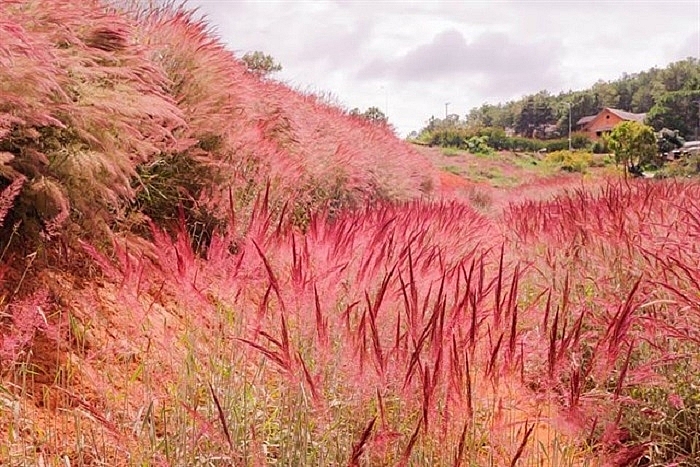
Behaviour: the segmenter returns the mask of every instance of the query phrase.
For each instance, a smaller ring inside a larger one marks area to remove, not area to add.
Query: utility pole
[[[698,104],[698,126],[696,127],[695,134],[695,139],[696,141],[700,140],[700,100],[698,100],[694,102],[697,104]]]
[[[448,107],[450,104],[450,102],[446,102],[445,105],[445,120],[447,120],[448,116]]]
[[[571,102],[567,102],[569,108],[568,117],[568,148],[571,153],[572,150],[572,140],[571,136],[572,122],[572,104]]]

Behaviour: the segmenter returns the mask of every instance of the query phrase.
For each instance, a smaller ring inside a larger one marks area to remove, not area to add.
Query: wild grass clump
[[[69,243],[89,235],[106,246],[113,234],[128,230],[139,234],[148,231],[146,218],[174,232],[178,210],[182,210],[194,238],[208,237],[223,223],[231,200],[240,216],[250,216],[253,201],[271,185],[269,194],[284,224],[296,222],[298,210],[317,210],[329,205],[362,205],[367,199],[406,198],[422,194],[432,176],[430,167],[387,129],[361,123],[313,96],[304,95],[284,85],[246,73],[246,66],[213,35],[207,24],[185,9],[169,6],[118,11],[96,2],[81,3],[46,0],[24,4],[12,1],[1,2],[3,44],[0,50],[0,79],[6,96],[0,107],[0,187],[4,188],[20,178],[27,179],[12,209],[6,215],[5,230],[17,224],[27,239],[62,238]]]
[[[556,271],[566,271],[566,307],[580,307],[582,311],[565,319],[576,324],[574,336],[586,336],[567,364],[574,371],[561,382],[568,387],[572,403],[581,404],[590,396],[584,412],[576,412],[579,422],[587,424],[604,449],[619,448],[630,456],[628,462],[639,459],[653,465],[687,461],[692,464],[698,453],[696,432],[688,429],[685,416],[693,411],[697,391],[685,376],[698,373],[697,302],[687,293],[696,288],[698,274],[694,265],[698,252],[694,240],[700,234],[694,212],[699,188],[696,183],[661,182],[610,183],[599,191],[579,189],[549,201],[514,204],[505,214],[513,240],[539,254],[538,267],[543,281],[550,282]],[[591,400],[598,407],[609,407],[608,417],[591,409]],[[586,422],[580,418],[583,413],[596,414]],[[595,338],[596,323],[601,324],[599,338]],[[618,301],[627,293],[624,303]]]
[[[634,405],[623,414],[625,425],[630,432],[630,438],[646,443],[648,447],[641,459],[649,465],[666,465],[674,462],[680,465],[696,465],[700,460],[700,433],[697,427],[697,420],[700,415],[700,391],[697,386],[698,376],[698,361],[694,354],[678,355],[678,361],[671,361],[659,370],[665,376],[666,384],[658,386],[640,385],[630,390]],[[694,352],[694,348],[688,350]]]
[[[561,150],[553,152],[547,154],[544,159],[545,162],[557,166],[561,171],[572,172],[585,173],[588,168],[592,165],[593,159],[592,154],[584,152]]]
[[[364,208],[311,215],[305,231],[277,228],[270,201],[261,199],[243,236],[233,239],[217,233],[203,256],[196,253],[183,225],[175,239],[153,226],[150,245],[115,244],[116,261],[86,246],[108,281],[96,292],[101,308],[85,307],[89,293],[76,294],[65,329],[83,364],[72,367],[74,379],[40,380],[12,397],[42,394],[69,413],[63,394],[77,385],[94,398],[81,404],[93,419],[80,422],[115,448],[90,451],[100,459],[130,451],[132,461],[155,459],[181,465],[211,462],[256,463],[454,464],[499,465],[515,463],[573,465],[578,461],[624,465],[646,458],[662,463],[695,456],[694,432],[688,426],[695,398],[691,381],[697,369],[697,304],[693,294],[698,277],[692,264],[699,224],[693,218],[697,184],[610,183],[598,191],[579,189],[548,200],[510,205],[502,219],[487,219],[462,203],[378,203]],[[71,452],[71,437],[56,429],[51,440],[53,452]],[[33,361],[41,373],[58,374],[47,361]],[[21,367],[15,367],[11,388],[22,388]],[[41,310],[59,310],[48,301]],[[63,369],[68,361],[53,357]],[[37,349],[29,340],[23,347]]]
[[[577,465],[690,462],[697,458],[696,413],[700,318],[698,300],[699,184],[692,182],[615,181],[517,201],[487,218],[471,207],[497,206],[492,197],[473,191],[471,200],[426,200],[437,183],[431,167],[392,135],[390,128],[353,119],[316,96],[300,93],[274,81],[257,79],[190,13],[173,7],[116,12],[97,3],[1,1],[0,84],[9,96],[0,106],[0,222],[5,232],[0,259],[0,426],[2,465],[231,465]],[[52,267],[38,264],[40,249],[55,249]],[[27,245],[20,227],[40,240]],[[17,243],[27,250],[25,255],[7,249]],[[25,93],[17,83],[31,83]]]
[[[7,1],[1,3],[3,46],[0,50],[0,79],[6,95],[0,111],[0,150],[4,155],[1,176],[6,184],[23,176],[28,180],[7,219],[6,226],[20,222],[23,234],[36,240],[38,233],[51,237],[63,231],[63,226],[72,219],[88,230],[104,231],[120,201],[133,195],[129,180],[136,175],[134,166],[167,149],[175,142],[171,131],[184,124],[177,106],[163,91],[165,77],[159,69],[152,66],[145,50],[133,42],[134,27],[123,17],[92,4],[31,2],[27,4]]]

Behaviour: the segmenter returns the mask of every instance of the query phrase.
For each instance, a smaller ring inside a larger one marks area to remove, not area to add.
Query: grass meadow
[[[497,191],[457,170],[445,175],[420,151],[397,139],[390,127],[368,123],[336,107],[331,99],[307,94],[249,72],[193,14],[171,4],[157,8],[92,1],[0,0],[0,319],[0,464],[11,466],[176,466],[281,465],[612,466],[697,465],[700,461],[700,294],[700,183],[695,179],[631,180],[614,173],[528,178]]]

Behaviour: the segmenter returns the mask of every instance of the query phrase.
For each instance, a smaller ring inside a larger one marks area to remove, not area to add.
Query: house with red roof
[[[577,121],[577,126],[578,130],[587,134],[592,140],[596,140],[606,133],[610,132],[618,124],[625,121],[636,121],[643,124],[646,117],[646,113],[633,113],[624,111],[617,109],[606,107],[597,114],[583,117]]]

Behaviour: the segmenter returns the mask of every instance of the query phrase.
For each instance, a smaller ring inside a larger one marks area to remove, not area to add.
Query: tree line
[[[670,64],[664,68],[654,68],[634,74],[624,74],[619,79],[611,81],[599,81],[589,88],[584,90],[563,92],[556,95],[544,90],[517,100],[496,104],[485,104],[471,109],[462,121],[458,115],[450,115],[443,120],[432,117],[423,129],[411,136],[424,137],[439,128],[451,127],[475,130],[481,128],[496,128],[509,129],[521,137],[546,139],[563,137],[568,134],[569,110],[574,131],[579,119],[585,116],[595,115],[606,106],[636,113],[647,113],[647,123],[658,131],[664,128],[676,131],[678,135],[687,140],[697,138],[700,121],[700,59],[690,57]]]

